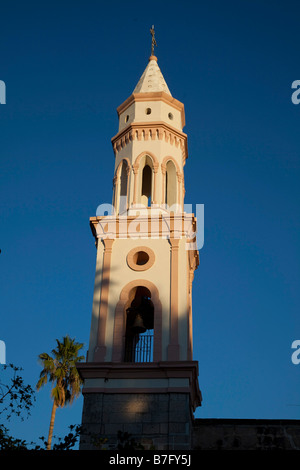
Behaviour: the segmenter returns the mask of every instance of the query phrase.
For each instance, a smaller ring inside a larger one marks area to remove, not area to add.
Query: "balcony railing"
[[[130,338],[126,338],[125,351],[125,362],[132,362],[136,363],[151,362],[153,361],[153,334],[145,333],[147,334],[139,334],[134,336]]]

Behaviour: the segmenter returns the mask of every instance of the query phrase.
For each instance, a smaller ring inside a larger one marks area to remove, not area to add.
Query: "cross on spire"
[[[154,56],[154,46],[157,46],[156,39],[155,41],[155,36],[154,25],[152,25],[152,29],[151,27],[150,31],[152,38],[151,52],[151,56]]]

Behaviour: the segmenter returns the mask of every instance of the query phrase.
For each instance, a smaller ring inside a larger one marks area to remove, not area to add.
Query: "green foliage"
[[[1,366],[0,389],[0,414],[2,419],[5,418],[8,422],[13,414],[19,417],[23,420],[24,418],[20,415],[24,411],[30,416],[30,408],[32,407],[35,400],[35,393],[30,385],[25,385],[23,379],[19,373],[23,369],[11,364]]]
[[[9,421],[13,415],[18,416],[23,422],[24,418],[24,413],[30,416],[30,410],[36,400],[35,393],[31,386],[25,384],[20,372],[22,369],[11,364],[0,366],[0,418]],[[64,368],[65,374],[63,384],[68,387],[65,396],[65,403],[70,402],[74,399],[80,389],[81,382],[76,375],[78,375],[75,363],[84,359],[84,356],[78,356],[78,351],[83,346],[66,337],[62,343],[58,342],[58,347],[57,351],[51,351],[55,356],[55,361],[43,352],[42,356],[46,366],[50,368],[50,378],[55,379],[55,373],[51,376],[54,371],[51,364],[58,365],[59,357],[65,357]],[[8,428],[0,424],[0,451],[21,450],[45,450],[48,444],[44,437],[41,437],[42,445],[16,438],[10,435]],[[55,437],[57,441],[53,446],[53,450],[71,450],[76,444],[79,438],[82,426],[76,425],[69,426],[70,432],[62,438]],[[47,375],[41,375],[41,384],[47,383]],[[63,377],[63,371],[59,372],[58,377]],[[71,379],[67,374],[70,373]]]
[[[83,347],[83,343],[77,343],[68,336],[64,337],[62,342],[56,339],[57,345],[57,349],[52,349],[52,357],[47,353],[42,353],[38,356],[43,368],[36,386],[38,390],[49,382],[53,384],[51,395],[57,407],[62,407],[69,403],[71,404],[75,398],[79,396],[82,382],[77,370],[75,363],[84,360],[84,356],[79,356],[78,354],[79,350]]]
[[[48,444],[44,437],[40,437],[41,442],[42,440],[42,445],[38,445],[33,442],[28,443],[24,440],[15,438],[9,435],[9,431],[4,425],[0,425],[0,451],[32,450],[36,451],[41,450],[46,450]],[[81,430],[81,426],[77,425],[69,425],[70,432],[62,438],[54,436],[58,442],[53,445],[53,450],[57,451],[62,450],[72,450],[79,438]]]
[[[24,440],[13,438],[13,437],[9,435],[9,431],[8,430],[5,426],[1,424],[0,427],[0,449],[1,451],[6,450],[4,451],[11,450],[27,450],[28,446],[28,445]]]
[[[81,431],[81,426],[79,425],[70,425],[69,427],[70,431],[67,435],[62,438],[55,436],[54,437],[59,441],[53,445],[52,450],[56,451],[63,450],[72,450],[72,449],[75,445],[79,439]],[[39,438],[42,440],[44,445],[45,449],[47,448],[48,444],[44,437]]]
[[[56,411],[57,407],[63,407],[68,403],[72,403],[75,398],[79,396],[81,388],[82,380],[76,368],[76,363],[84,360],[84,356],[79,356],[79,352],[83,345],[82,343],[78,343],[73,339],[66,335],[61,342],[57,339],[57,348],[52,350],[52,356],[45,352],[38,355],[43,368],[36,386],[38,390],[43,386],[46,385],[49,380],[52,385],[51,395],[53,400],[53,406],[51,415],[47,447],[47,451],[51,449],[53,431]]]

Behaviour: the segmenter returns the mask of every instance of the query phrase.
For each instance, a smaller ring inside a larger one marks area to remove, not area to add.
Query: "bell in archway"
[[[136,334],[144,333],[147,330],[145,326],[144,325],[142,317],[138,312],[135,318],[132,327],[132,331]]]

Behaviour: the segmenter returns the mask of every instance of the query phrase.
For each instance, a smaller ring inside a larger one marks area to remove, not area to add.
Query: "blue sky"
[[[36,356],[55,347],[55,339],[68,334],[88,346],[96,253],[89,222],[100,203],[111,202],[114,161],[111,139],[117,132],[117,108],[132,92],[147,64],[151,45],[150,26],[155,25],[158,63],[173,96],[185,104],[189,157],[185,167],[186,203],[205,205],[205,243],[200,252],[200,265],[195,276],[193,296],[194,338],[194,359],[199,361],[199,381],[204,403],[195,417],[300,419],[299,367],[291,362],[291,343],[300,337],[299,306],[299,241],[300,105],[291,103],[292,81],[299,79],[300,7],[297,1],[173,1],[129,2],[73,1],[32,2],[7,1],[1,5],[1,50],[0,79],[6,83],[6,105],[0,106],[0,249],[0,310],[1,318],[0,339],[6,342],[6,361],[24,368],[23,379],[35,387],[40,370]],[[47,436],[51,409],[50,388],[39,391],[31,417],[23,423],[14,420],[10,426],[13,435],[37,442],[40,435]],[[65,435],[69,424],[81,423],[82,402],[80,398],[73,406],[57,412],[54,434]]]

